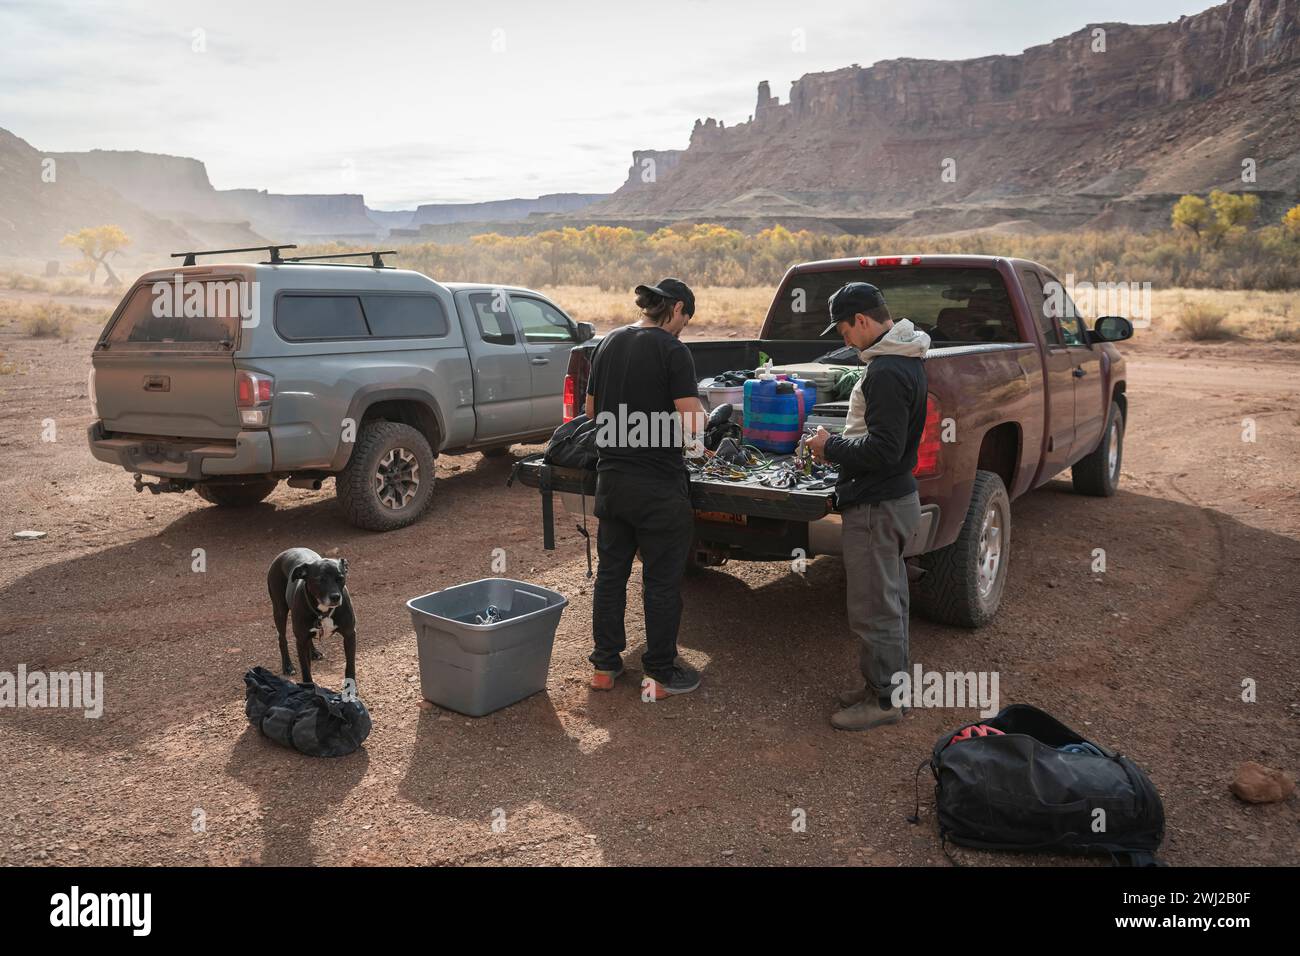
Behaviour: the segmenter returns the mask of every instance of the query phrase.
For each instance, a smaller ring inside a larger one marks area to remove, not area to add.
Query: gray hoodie
[[[874,357],[888,354],[925,359],[931,340],[927,333],[917,330],[908,318],[897,319],[886,334],[870,347],[858,353],[865,368]],[[845,427],[842,434],[845,438],[853,439],[867,434],[865,397],[862,384],[866,373],[851,392]]]

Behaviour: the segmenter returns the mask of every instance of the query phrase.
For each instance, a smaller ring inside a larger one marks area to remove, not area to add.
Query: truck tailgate
[[[776,489],[721,481],[692,478],[690,485],[692,507],[698,512],[741,515],[806,522],[820,519],[833,510],[833,492]],[[551,466],[551,487],[555,492],[595,495],[595,472]],[[524,461],[517,466],[517,475],[520,483],[533,488],[540,488],[542,463],[538,461]]]
[[[234,357],[230,352],[124,351],[95,351],[93,360],[97,406],[106,431],[172,437],[233,440],[241,429],[236,403]]]

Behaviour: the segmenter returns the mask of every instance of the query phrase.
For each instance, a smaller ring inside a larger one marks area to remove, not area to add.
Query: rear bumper
[[[842,534],[842,515],[836,512],[808,524],[809,555],[826,554],[843,555]],[[933,544],[939,524],[940,510],[938,505],[928,504],[921,507],[921,518],[911,537],[904,547],[903,557],[914,557],[933,550]]]
[[[96,421],[88,427],[88,445],[95,459],[119,466],[129,472],[196,481],[215,476],[269,474],[273,469],[272,442],[268,431],[242,431],[237,434],[234,444],[194,442],[105,435],[102,422]]]

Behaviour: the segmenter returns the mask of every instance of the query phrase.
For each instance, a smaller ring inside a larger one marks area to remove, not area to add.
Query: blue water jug
[[[762,450],[780,454],[789,454],[794,451],[799,439],[807,408],[805,391],[796,383],[790,383],[793,387],[786,393],[778,392],[778,381],[774,379],[756,379],[745,382],[744,401],[744,423],[743,430],[745,441]]]

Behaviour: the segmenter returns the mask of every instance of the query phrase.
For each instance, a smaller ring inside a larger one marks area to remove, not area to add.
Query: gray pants
[[[860,642],[860,667],[870,692],[884,701],[891,693],[894,673],[908,669],[909,639],[909,600],[907,572],[903,556],[904,548],[919,524],[921,513],[918,493],[878,503],[852,506],[842,513],[842,544],[847,586],[847,614],[849,626]]]

